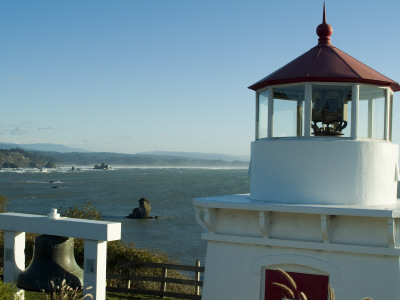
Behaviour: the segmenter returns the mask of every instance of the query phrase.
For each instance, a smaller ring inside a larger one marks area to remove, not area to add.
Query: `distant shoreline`
[[[124,169],[188,169],[211,170],[248,170],[248,167],[239,167],[231,166],[233,167],[225,166],[214,166],[210,167],[204,166],[157,166],[153,165],[149,166],[131,165],[120,165],[112,166],[112,169],[108,170],[99,170],[95,169],[90,165],[81,165],[75,164],[75,170],[71,170],[71,165],[60,165],[55,168],[46,169],[47,172],[52,172],[52,171],[56,172],[60,170],[64,172],[68,171],[73,172],[92,171],[110,171]],[[15,172],[19,171],[34,172],[42,172],[40,168],[0,168],[0,172]]]
[[[28,151],[16,148],[14,149],[0,149],[0,167],[5,168],[44,168],[49,164],[57,166],[81,166],[85,165],[94,167],[94,165],[104,163],[114,166],[135,167],[143,167],[148,168],[152,167],[195,168],[221,168],[246,169],[249,165],[249,161],[243,161],[235,160],[229,161],[221,159],[211,159],[169,155],[153,154],[134,154],[102,153],[96,152],[84,153],[76,152],[68,153],[54,152]]]

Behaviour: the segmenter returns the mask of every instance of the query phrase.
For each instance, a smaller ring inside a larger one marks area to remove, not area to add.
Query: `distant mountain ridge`
[[[195,158],[200,159],[215,160],[215,159],[227,161],[241,161],[248,162],[250,161],[250,157],[246,155],[236,155],[224,154],[212,153],[190,152],[182,152],[162,151],[154,151],[150,152],[141,152],[137,154],[154,155],[164,155],[178,157]]]
[[[0,149],[13,149],[17,148],[29,151],[51,151],[63,153],[74,152],[89,152],[86,150],[81,149],[77,148],[74,148],[66,146],[59,144],[46,143],[24,144],[4,143],[0,142]]]
[[[158,151],[151,151],[147,152],[140,152],[135,155],[146,155],[167,156],[198,159],[212,160],[235,161],[240,161],[249,162],[251,157],[244,155],[236,155],[213,153],[191,152]],[[60,144],[44,143],[24,144],[6,143],[0,142],[0,149],[15,149],[17,148],[29,151],[51,152],[70,153],[76,152],[81,153],[94,153],[87,150],[76,148],[70,147]],[[127,155],[133,155],[132,153]]]
[[[31,147],[37,149],[60,149],[65,152],[55,151],[26,150],[31,146],[36,144],[23,145],[0,143],[0,153],[3,152],[3,157],[0,157],[0,167],[11,167],[20,168],[38,166],[46,162],[58,165],[92,165],[104,163],[112,165],[123,166],[133,166],[190,167],[216,167],[239,168],[247,168],[249,164],[249,160],[242,160],[240,156],[218,154],[171,152],[160,151],[149,154],[128,154],[101,152],[87,152],[71,151],[76,149],[70,148],[62,145],[46,144],[39,144],[41,147]],[[21,158],[17,161],[12,157],[16,154]],[[31,154],[34,154],[35,161],[30,160]]]
[[[59,164],[93,165],[103,163],[120,166],[159,166],[182,167],[219,167],[248,168],[249,162],[235,160],[231,161],[226,161],[218,159],[207,159],[183,157],[165,155],[133,154],[107,153],[106,152],[72,153],[42,152],[37,152],[44,156],[49,161],[55,161]]]

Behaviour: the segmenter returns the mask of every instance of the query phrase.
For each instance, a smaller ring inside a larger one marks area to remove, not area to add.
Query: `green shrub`
[[[11,283],[5,283],[2,281],[0,281],[0,300],[5,300],[16,299],[20,299],[16,297],[14,297],[14,296],[19,290],[15,284]]]
[[[2,213],[6,212],[6,207],[9,200],[6,196],[0,195],[0,213]]]
[[[101,213],[101,212],[96,209],[91,203],[90,200],[87,204],[78,206],[76,205],[69,207],[65,209],[61,206],[59,210],[60,211],[60,215],[71,218],[85,219],[92,220],[102,220]]]
[[[3,274],[4,258],[3,259],[4,239],[4,232],[2,231],[0,231],[0,270],[1,274]],[[6,196],[2,195],[0,195],[0,213],[2,213],[6,212],[6,207],[9,200]],[[0,299],[1,300],[3,298],[0,298]],[[0,290],[1,292],[1,287]],[[1,296],[1,293],[0,295]]]

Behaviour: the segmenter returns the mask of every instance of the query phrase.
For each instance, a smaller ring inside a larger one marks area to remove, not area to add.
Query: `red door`
[[[265,290],[265,300],[275,300],[290,299],[297,299],[301,300],[300,294],[301,292],[305,294],[308,300],[324,300],[328,298],[328,292],[329,276],[291,272],[283,272],[280,270],[270,270],[266,269]]]

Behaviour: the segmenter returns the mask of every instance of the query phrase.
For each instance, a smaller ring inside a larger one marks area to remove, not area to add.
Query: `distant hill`
[[[60,165],[91,165],[105,163],[113,165],[140,166],[180,166],[184,167],[188,166],[201,167],[248,167],[249,161],[249,157],[245,156],[221,154],[215,154],[195,152],[181,152],[159,151],[149,152],[134,154],[127,154],[103,152],[91,152],[81,149],[73,148],[58,144],[45,143],[29,144],[0,143],[0,149],[8,150],[13,149],[18,149],[33,153],[38,156],[29,164],[21,161],[17,163],[18,167],[24,167],[40,165],[46,162],[51,162]],[[0,166],[4,163],[10,162],[15,163],[10,156],[7,158],[3,156]]]
[[[4,143],[0,142],[0,149],[15,149],[17,148],[30,151],[49,151],[65,153],[72,152],[89,152],[86,150],[75,148],[68,147],[60,144],[44,143],[26,144],[22,144]]]
[[[234,155],[224,154],[212,153],[190,152],[182,152],[160,151],[153,151],[151,152],[145,152],[139,153],[137,154],[154,155],[164,155],[176,157],[180,157],[193,158],[200,159],[213,160],[234,161],[239,161],[248,162],[250,161],[250,157],[245,155]]]
[[[249,161],[213,159],[206,159],[191,157],[184,157],[169,155],[143,154],[127,154],[99,152],[67,152],[45,151],[29,151],[17,148],[11,149],[0,149],[0,167],[5,168],[36,168],[59,165],[92,165],[104,163],[114,166],[138,166],[183,167],[216,167],[239,168],[248,168]]]
[[[70,153],[48,152],[34,152],[39,154],[49,161],[53,161],[61,165],[91,165],[103,163],[103,162],[111,165],[126,166],[158,166],[191,167],[231,167],[248,168],[249,162],[236,160],[228,161],[217,159],[207,159],[173,156],[169,155],[141,154],[122,154],[118,153],[96,152],[80,153],[76,152]]]
[[[47,165],[52,165],[51,163],[47,162],[45,158],[35,153],[26,151],[21,149],[0,149],[0,168],[39,168],[44,167]]]

